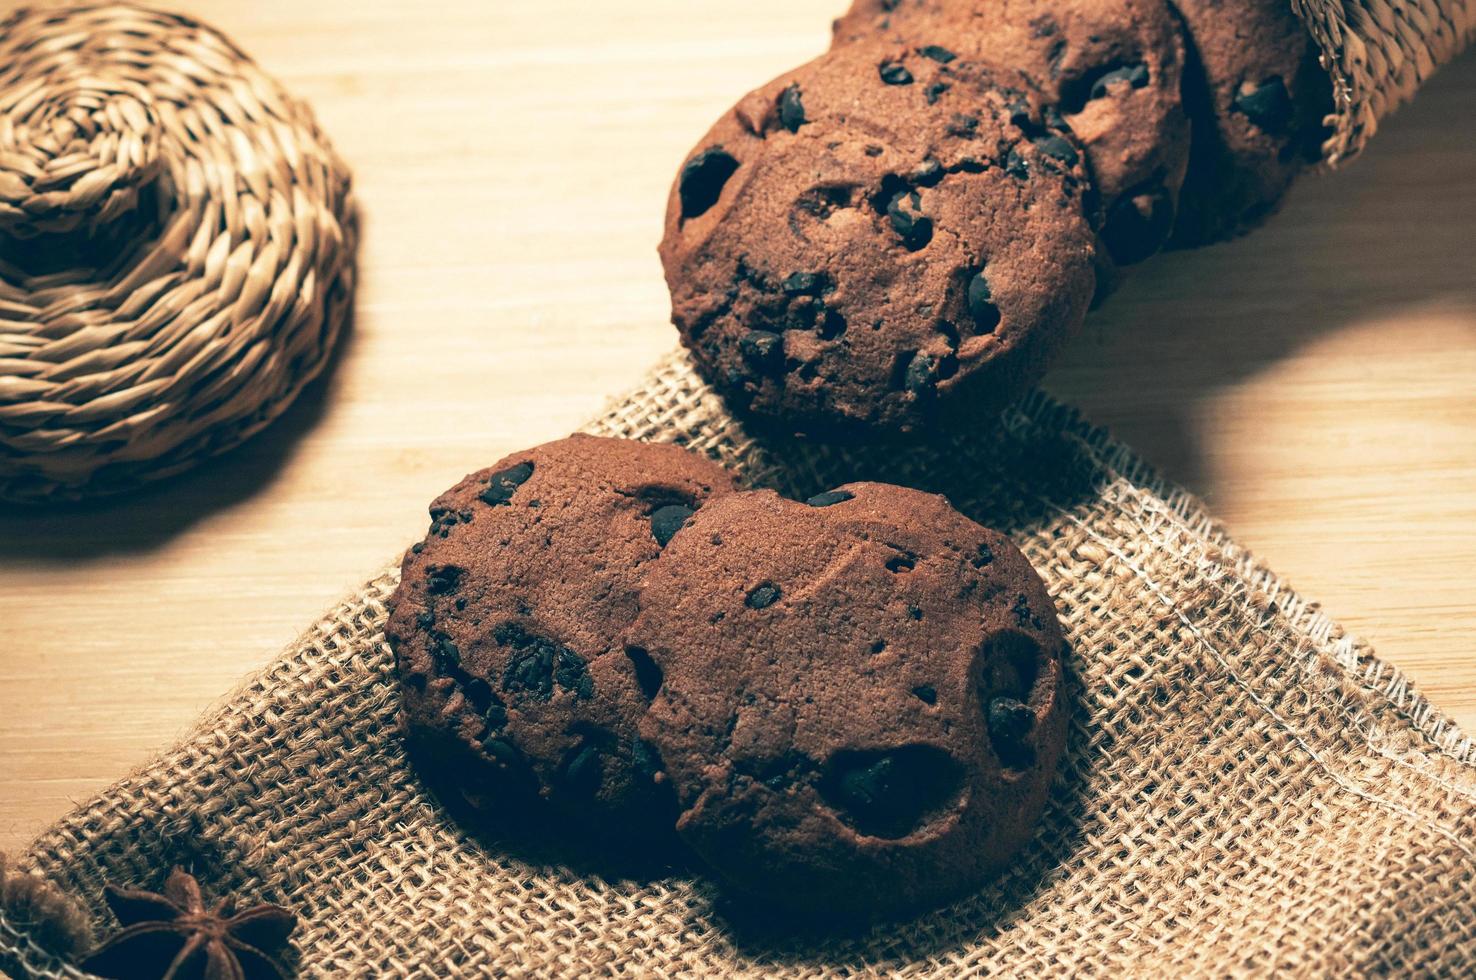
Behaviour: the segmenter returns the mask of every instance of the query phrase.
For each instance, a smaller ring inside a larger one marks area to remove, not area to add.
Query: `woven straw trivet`
[[[273,420],[323,367],[350,312],[356,231],[349,176],[309,113],[223,36],[188,19],[121,5],[18,11],[0,23],[0,498],[40,501],[114,492],[185,469],[240,442]]]
[[[1006,413],[1001,424],[934,446],[846,454],[749,438],[677,355],[587,429],[600,434],[679,441],[732,467],[746,480],[801,496],[849,479],[876,478],[942,491],[974,519],[1008,530],[1049,582],[1069,637],[1073,722],[1068,751],[1038,838],[1005,877],[962,903],[855,938],[792,937],[724,919],[710,883],[686,874],[646,881],[615,878],[475,840],[436,804],[407,762],[394,718],[399,699],[381,629],[396,574],[388,570],[327,615],[294,646],[215,709],[183,743],[49,829],[19,861],[85,906],[101,930],[100,886],[104,879],[158,884],[174,862],[192,866],[208,891],[285,903],[303,916],[296,940],[305,976],[553,975],[835,977],[874,972],[920,977],[1074,975],[1335,974],[1349,972],[1463,973],[1476,964],[1476,746],[1383,664],[1229,541],[1190,497],[1159,482],[1129,453],[1039,394]],[[76,975],[0,917],[0,957],[44,976]]]

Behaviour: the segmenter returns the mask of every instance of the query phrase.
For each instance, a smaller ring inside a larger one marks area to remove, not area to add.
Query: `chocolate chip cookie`
[[[1188,247],[1229,237],[1255,226],[1277,207],[1294,178],[1318,158],[1325,134],[1324,119],[1333,109],[1330,80],[1318,63],[1315,43],[1286,0],[1173,0],[1184,21],[1191,43],[1191,64],[1186,76],[1186,96],[1195,120],[1192,160],[1181,198],[1174,245]]]
[[[672,191],[661,252],[677,328],[705,378],[739,411],[775,427],[830,437],[858,432],[894,434],[978,421],[1037,381],[1055,349],[1079,324],[1084,283],[1092,283],[1091,302],[1104,299],[1125,267],[1168,247],[1190,246],[1237,234],[1274,209],[1294,176],[1318,155],[1331,88],[1308,32],[1285,0],[857,0],[836,23],[830,53],[748,95],[712,129],[683,164]]]
[[[670,797],[656,777],[661,764],[635,729],[652,689],[650,663],[627,656],[621,638],[639,610],[639,586],[646,569],[708,500],[732,490],[732,479],[720,466],[677,447],[578,435],[509,456],[460,482],[432,503],[430,532],[406,557],[386,628],[401,679],[406,727],[428,763],[448,774],[472,803],[509,818],[548,810],[595,832],[670,830]]]
[[[728,881],[772,904],[864,916],[932,904],[977,886],[1032,837],[1063,745],[1062,639],[1051,598],[1030,565],[1006,537],[974,524],[937,496],[893,486],[858,482],[798,503],[766,491],[718,497],[701,509],[648,571],[638,617],[627,640],[636,658],[652,665],[653,695],[639,734],[659,750],[680,805],[679,834]]]
[[[1121,266],[1146,259],[1164,244],[1173,226],[1175,205],[1189,156],[1190,126],[1180,98],[1185,47],[1179,22],[1163,0],[1119,0],[1110,4],[1095,0],[858,0],[834,28],[836,46],[883,37],[925,51],[938,51],[1015,70],[1035,81],[1050,111],[1058,114],[1085,152],[1104,214],[1102,239],[1115,262]]]
[[[1081,147],[1060,121],[1046,112],[1032,81],[1016,72],[994,69],[947,51],[886,42],[846,44],[749,95],[719,121],[686,161],[671,194],[661,254],[672,296],[674,321],[707,379],[741,412],[787,429],[839,435],[865,430],[905,433],[947,418],[974,419],[1012,399],[1040,376],[1049,357],[1081,321],[1095,289],[1096,240],[1088,213],[1086,165]]]

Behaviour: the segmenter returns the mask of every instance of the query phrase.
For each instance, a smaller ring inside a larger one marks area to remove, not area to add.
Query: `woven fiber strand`
[[[1038,393],[1005,414],[1001,425],[938,445],[844,453],[750,439],[678,354],[587,429],[600,434],[676,441],[721,460],[746,479],[801,496],[852,478],[881,478],[941,491],[975,519],[1008,530],[1048,581],[1070,639],[1072,735],[1039,836],[1007,875],[962,903],[858,937],[792,937],[726,918],[711,883],[680,873],[647,881],[612,878],[473,839],[438,807],[407,763],[395,721],[398,697],[381,628],[396,575],[388,570],[326,616],[295,645],[210,714],[184,743],[63,819],[18,860],[94,910],[98,932],[108,924],[98,898],[103,880],[157,884],[174,862],[192,865],[208,891],[286,903],[303,917],[297,941],[305,976],[537,975],[827,977],[890,973],[912,977],[987,975],[1459,974],[1476,966],[1476,745],[1409,690],[1406,682],[1227,540],[1193,499],[1156,481],[1131,454]],[[0,921],[0,951],[43,976],[73,975],[58,960],[20,949]]]
[[[175,473],[237,444],[273,420],[323,367],[350,313],[356,227],[349,175],[303,104],[293,99],[223,36],[187,18],[121,5],[18,11],[0,23],[0,498],[37,501],[114,492]]]
[[[1476,39],[1476,0],[1289,0],[1321,48],[1321,64],[1332,76],[1335,105],[1333,132],[1324,146],[1324,159],[1334,167],[1358,154],[1377,130],[1378,122],[1411,98],[1428,77]]]

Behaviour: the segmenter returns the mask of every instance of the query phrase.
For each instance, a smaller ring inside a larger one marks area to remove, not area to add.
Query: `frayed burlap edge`
[[[52,977],[67,975],[66,960],[87,949],[91,942],[91,924],[88,912],[49,881],[33,873],[12,870],[8,858],[0,852],[0,977],[8,969],[17,970],[25,963],[34,975]]]

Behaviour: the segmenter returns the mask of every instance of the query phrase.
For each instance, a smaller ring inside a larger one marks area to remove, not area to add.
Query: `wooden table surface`
[[[179,6],[222,29],[308,101],[354,170],[365,221],[356,325],[333,370],[264,435],[198,472],[122,500],[72,509],[0,513],[0,847],[17,848],[66,810],[169,744],[216,698],[423,531],[425,503],[468,470],[577,427],[675,343],[656,249],[669,179],[709,122],[747,89],[821,51],[842,0],[683,0],[400,3],[181,0]],[[1047,385],[1207,500],[1237,537],[1405,672],[1468,731],[1476,730],[1476,143],[1476,58],[1468,56],[1440,73],[1345,173],[1305,180],[1270,225],[1237,243],[1161,257],[1138,270],[1051,373]]]

